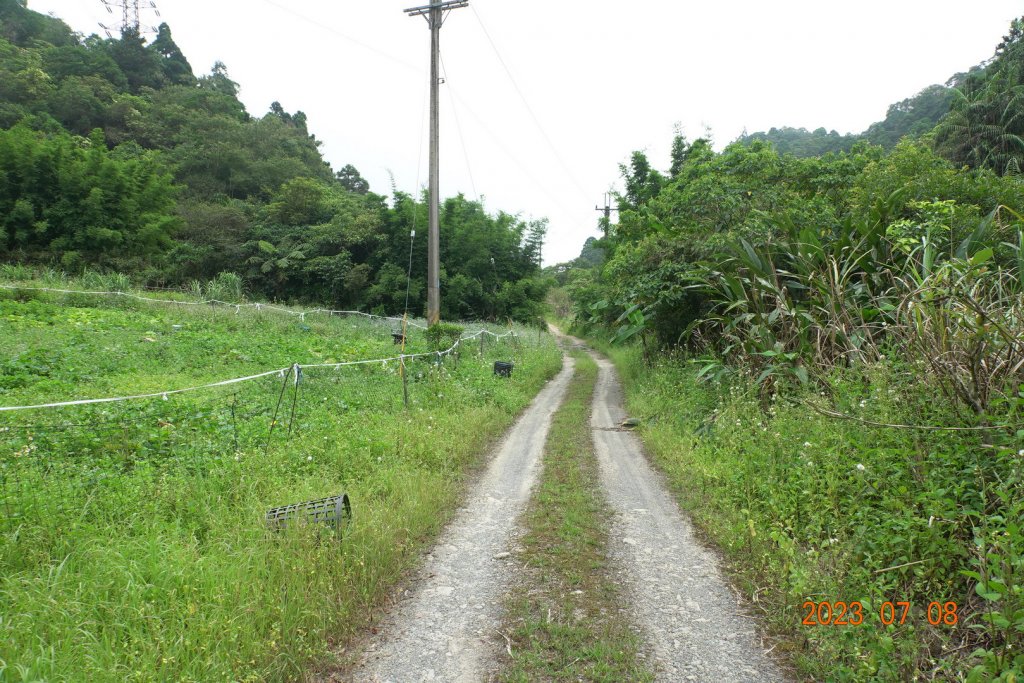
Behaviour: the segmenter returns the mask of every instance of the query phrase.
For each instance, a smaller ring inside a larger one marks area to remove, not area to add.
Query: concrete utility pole
[[[440,82],[439,67],[440,29],[451,10],[469,6],[468,0],[449,0],[424,6],[403,10],[410,16],[425,16],[431,32],[430,136],[429,187],[428,279],[428,305],[427,318],[428,326],[432,326],[440,320],[439,259],[439,86]]]
[[[604,198],[605,205],[603,208],[595,205],[595,210],[604,212],[603,229],[605,238],[607,238],[610,226],[610,215],[612,211],[618,211],[618,208],[612,208],[611,203],[612,198],[611,193],[605,193]]]

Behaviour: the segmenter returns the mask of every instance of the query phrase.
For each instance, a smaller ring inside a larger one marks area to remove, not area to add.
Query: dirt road
[[[754,622],[742,609],[717,566],[717,556],[697,543],[688,521],[682,515],[657,474],[646,461],[636,434],[616,429],[625,417],[621,387],[610,362],[592,353],[600,368],[591,421],[603,486],[616,515],[612,522],[610,550],[616,571],[629,592],[635,620],[645,637],[657,680],[674,681],[766,682],[787,680],[765,655],[754,632]]]
[[[513,566],[509,552],[519,516],[526,504],[539,471],[539,464],[552,416],[560,404],[573,371],[573,359],[567,359],[562,372],[543,389],[525,413],[507,435],[469,500],[450,524],[414,582],[410,594],[378,628],[380,635],[369,644],[350,680],[379,682],[412,683],[421,681],[482,682],[495,666],[504,641],[498,631],[501,621],[501,601]]]
[[[619,577],[634,620],[646,643],[645,658],[660,681],[768,682],[788,680],[764,653],[754,630],[754,622],[743,610],[718,567],[717,556],[700,545],[658,475],[647,463],[636,435],[617,429],[624,416],[621,387],[610,362],[592,353],[601,368],[592,406],[591,426],[605,494],[616,513],[610,521],[610,571]],[[379,627],[378,634],[367,646],[349,680],[403,683],[424,681],[477,682],[488,680],[496,669],[505,642],[500,632],[502,599],[516,571],[511,554],[519,519],[537,479],[551,417],[561,403],[574,368],[570,357],[561,373],[545,387],[503,441],[467,503],[450,524],[404,598]]]

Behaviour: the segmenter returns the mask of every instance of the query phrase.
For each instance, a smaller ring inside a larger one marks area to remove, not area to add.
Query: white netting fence
[[[308,315],[324,314],[328,332],[360,338],[374,334],[378,348],[394,344],[396,354],[340,360],[298,359],[287,365],[246,372],[233,377],[101,395],[56,395],[44,400],[7,401],[0,395],[0,532],[29,527],[59,527],[80,514],[115,515],[125,480],[151,479],[170,474],[192,477],[243,475],[247,466],[268,466],[258,460],[270,453],[296,461],[299,473],[306,465],[302,455],[310,444],[334,437],[329,430],[355,430],[379,420],[414,422],[452,402],[487,404],[499,399],[492,367],[496,361],[512,361],[521,369],[535,353],[557,353],[550,335],[514,329],[476,329],[434,349],[423,325],[402,324],[402,318],[318,309],[300,311],[264,304],[173,301],[126,293],[0,285],[4,289],[55,297],[58,306],[68,297],[75,306],[95,305],[75,297],[107,297],[190,307],[215,306],[219,317],[246,310],[285,313],[301,322]],[[392,326],[385,333],[367,323],[342,319],[351,316]],[[177,368],[177,375],[188,376],[187,368]],[[195,326],[202,327],[203,316],[195,317]]]

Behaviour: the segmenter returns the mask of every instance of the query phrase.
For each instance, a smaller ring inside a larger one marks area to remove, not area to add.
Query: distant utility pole
[[[430,133],[428,268],[428,306],[427,317],[428,327],[440,321],[439,258],[439,64],[440,29],[451,10],[469,6],[468,0],[449,0],[424,6],[403,10],[410,16],[425,16],[431,32]]]
[[[620,209],[611,207],[612,193],[605,193],[604,198],[604,207],[595,206],[595,210],[602,211],[604,215],[602,227],[604,232],[604,237],[607,238],[610,226],[610,215],[612,211],[617,211]]]
[[[131,28],[140,33],[144,32],[141,23],[141,12],[150,10],[154,12],[156,17],[160,17],[160,13],[154,0],[100,0],[111,15],[119,14],[123,17],[119,32],[123,33],[127,29]],[[104,29],[109,39],[113,37],[113,32],[119,29],[100,23],[100,27]]]

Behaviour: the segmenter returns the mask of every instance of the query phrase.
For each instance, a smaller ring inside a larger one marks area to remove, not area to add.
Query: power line
[[[286,6],[279,4],[273,0],[261,0],[261,1],[301,20],[362,48],[385,58],[419,74],[424,73],[421,68],[402,59],[381,50],[369,44],[341,32],[334,28],[315,19],[302,14]]]
[[[429,100],[429,84],[422,99],[423,103],[423,108],[421,112],[421,132],[417,159],[415,193],[412,198],[413,220],[413,226],[410,238],[409,260],[407,272],[407,288],[403,320],[408,317],[412,270],[413,270],[413,251],[418,221],[418,211],[416,203],[416,196],[419,192],[422,167],[422,161],[426,122],[426,112]],[[405,332],[403,327],[403,337]]]
[[[154,0],[101,0],[109,14],[115,14],[115,8],[121,13],[122,19],[120,29],[121,33],[129,29],[133,29],[138,33],[145,33],[156,32],[155,28],[141,25],[141,17],[143,12],[152,11],[159,19],[160,13]],[[113,38],[112,34],[115,29],[99,22],[99,27],[103,28],[109,38]]]
[[[411,286],[411,279],[413,264],[414,246],[416,233],[414,221],[414,227],[411,232],[410,239],[409,258],[407,274],[407,288],[405,300],[405,317],[408,316],[409,303]],[[416,205],[414,200],[413,204],[414,218],[416,214]],[[403,338],[405,333],[403,328]],[[403,319],[403,325],[406,323]]]
[[[455,121],[457,131],[465,159],[467,171],[474,194],[478,202],[480,202],[480,195],[476,188],[469,157],[468,151],[459,118],[453,94],[449,85],[448,90],[452,107],[453,118]],[[444,76],[444,81],[446,85],[448,78],[447,70],[444,64],[443,56],[439,55]]]
[[[491,130],[481,117],[468,104],[458,93],[455,88],[450,87],[450,93],[463,107],[477,123],[480,128],[491,140],[500,151],[521,170],[523,175],[535,184],[538,189],[545,195],[563,212],[568,215],[573,215],[574,212],[568,210],[557,195],[553,194],[547,185],[542,182],[535,176],[530,168],[505,146],[500,137]]]
[[[471,6],[472,11],[499,61],[527,111],[538,129],[550,150],[557,160],[568,177],[580,192],[582,197],[589,198],[589,194],[578,181],[556,148],[522,91],[488,31],[475,7]]]

